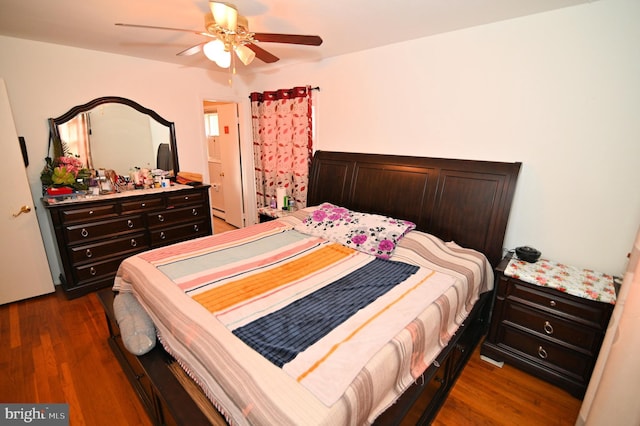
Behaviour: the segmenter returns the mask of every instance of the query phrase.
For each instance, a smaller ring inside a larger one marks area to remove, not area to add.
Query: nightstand
[[[507,257],[495,268],[496,296],[489,333],[481,347],[481,354],[496,361],[508,363],[568,391],[579,399],[584,396],[615,302],[615,291],[612,277],[555,263],[542,259],[535,263],[530,264]]]
[[[273,209],[268,207],[258,207],[259,222],[261,223],[273,220],[282,217],[284,217],[293,213],[293,211],[277,209]]]

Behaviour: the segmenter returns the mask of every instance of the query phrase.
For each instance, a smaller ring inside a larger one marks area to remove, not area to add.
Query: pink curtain
[[[254,161],[256,180],[257,202],[258,207],[268,206],[271,197],[275,196],[277,187],[285,188],[288,196],[294,199],[298,208],[306,207],[308,178],[312,154],[312,112],[311,86],[259,93],[255,92],[250,94],[253,132]]]

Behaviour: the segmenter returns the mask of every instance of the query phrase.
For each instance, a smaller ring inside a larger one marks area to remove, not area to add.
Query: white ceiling
[[[320,47],[299,46],[261,42],[261,47],[281,58],[279,62],[269,65],[256,60],[246,68],[239,63],[238,72],[258,72],[270,67],[297,61],[312,61],[389,44],[589,2],[594,0],[296,0],[232,0],[239,12],[248,18],[250,31],[318,35],[325,41]],[[181,51],[202,41],[204,37],[189,33],[120,27],[113,25],[118,22],[188,29],[204,31],[204,15],[208,10],[208,0],[0,0],[0,34],[9,36],[198,67],[218,68],[201,54],[191,57],[175,56]]]

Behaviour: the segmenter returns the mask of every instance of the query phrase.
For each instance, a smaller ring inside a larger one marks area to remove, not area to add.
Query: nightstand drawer
[[[560,318],[542,311],[532,309],[524,305],[510,301],[506,301],[503,322],[505,324],[513,324],[539,334],[547,338],[552,339],[587,350],[592,355],[597,355],[595,352],[599,346],[601,338],[601,332],[595,330]]]
[[[500,282],[500,293],[503,293],[508,298],[554,314],[604,330],[609,320],[610,312],[602,308],[602,303],[598,302],[594,302],[567,295],[555,290],[529,285],[523,285],[520,281],[513,279],[501,277]]]
[[[509,326],[504,326],[503,333],[502,343],[508,347],[510,351],[516,351],[530,360],[546,368],[558,371],[568,376],[572,376],[577,379],[584,381],[590,376],[592,367],[592,358],[575,351],[568,349]]]

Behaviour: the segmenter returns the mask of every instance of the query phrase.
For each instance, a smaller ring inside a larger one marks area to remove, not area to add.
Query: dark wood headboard
[[[329,202],[357,211],[380,214],[417,223],[417,229],[437,236],[446,241],[453,241],[462,246],[472,248],[484,253],[495,268],[502,256],[503,241],[521,162],[512,163],[356,153],[317,151],[313,157],[307,204],[311,206]]]

